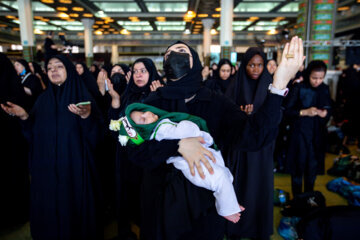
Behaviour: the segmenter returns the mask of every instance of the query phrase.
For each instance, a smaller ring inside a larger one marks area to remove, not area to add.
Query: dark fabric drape
[[[98,100],[100,96],[100,94],[96,80],[91,73],[87,67],[85,63],[79,63],[77,64],[81,64],[84,70],[83,74],[80,75],[81,80],[82,80],[85,85],[87,89],[95,100],[98,102]]]
[[[30,114],[29,119],[24,122],[25,133],[31,144],[30,153],[31,193],[30,226],[33,240],[44,239],[103,239],[103,233],[101,218],[101,200],[100,187],[94,155],[97,144],[101,139],[102,131],[101,127],[102,122],[100,114],[93,99],[78,75],[73,64],[66,57],[58,55],[54,57],[58,59],[66,66],[67,80],[60,86],[50,84],[44,93],[39,97]],[[68,110],[68,105],[76,102],[91,101],[91,114],[87,119],[83,119]]]
[[[268,239],[273,232],[273,160],[274,140],[269,143],[257,151],[245,151],[235,148],[230,147],[224,151],[226,163],[234,177],[234,187],[239,201],[246,209],[242,215],[238,224],[227,224],[227,235],[230,237],[239,237],[259,239]],[[255,110],[250,114],[255,114],[263,104],[268,95],[268,85],[272,82],[272,78],[266,67],[266,60],[264,52],[258,48],[249,48],[245,54],[238,73],[228,89],[226,95],[235,102],[239,107],[249,104],[253,104]],[[254,80],[249,77],[246,72],[246,67],[248,63],[255,55],[261,56],[264,61],[264,67],[263,71],[258,79]],[[265,136],[269,139],[275,139],[277,132],[277,126],[274,126],[272,130]]]
[[[1,154],[0,169],[0,189],[1,193],[0,204],[0,229],[15,224],[28,222],[29,206],[29,190],[28,157],[28,147],[25,139],[22,133],[22,128],[20,123],[16,117],[10,116],[0,108],[0,150]],[[25,93],[15,70],[10,60],[2,53],[0,53],[0,103],[4,105],[8,101],[19,105],[28,110],[30,107],[27,103]]]

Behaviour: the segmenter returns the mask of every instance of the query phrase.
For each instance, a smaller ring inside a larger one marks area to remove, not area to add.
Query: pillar
[[[86,63],[89,68],[92,63],[93,63],[93,42],[92,27],[94,23],[94,21],[93,19],[85,18],[81,20],[84,26],[84,37],[85,55]]]
[[[204,62],[204,66],[210,66],[210,59],[211,51],[210,53],[211,39],[211,34],[210,32],[212,27],[214,23],[214,19],[210,19],[210,18],[208,19],[203,19],[202,22],[204,27],[203,32],[203,52]]]
[[[113,65],[118,63],[119,62],[118,59],[119,58],[118,45],[114,44],[112,45],[111,60],[111,61]]]
[[[304,39],[307,40],[325,41],[334,39],[334,34],[336,14],[336,1],[332,0],[303,0],[299,2],[299,14],[297,22],[298,24],[297,34]],[[332,68],[332,47],[328,46],[310,46],[305,48],[306,60],[306,65],[313,60],[321,60],[328,64],[329,68]]]
[[[18,12],[20,24],[20,29],[21,43],[23,47],[23,58],[28,61],[33,61],[34,57],[36,54],[35,39],[33,31],[33,17],[31,0],[18,0]]]
[[[221,27],[220,34],[221,56],[221,58],[225,58],[230,59],[232,45],[233,31],[232,27],[233,17],[234,0],[221,0],[221,14],[220,23]]]

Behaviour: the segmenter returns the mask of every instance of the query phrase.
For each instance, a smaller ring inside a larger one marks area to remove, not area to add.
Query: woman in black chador
[[[195,174],[194,166],[196,166],[196,174],[204,177],[203,171],[213,172],[206,156],[214,157],[207,150],[202,147],[200,138],[188,138],[179,140],[147,141],[136,147],[129,149],[129,160],[144,168],[141,193],[142,209],[141,235],[142,239],[160,240],[165,239],[205,239],[210,240],[224,239],[225,220],[216,213],[215,202],[212,192],[195,186],[185,179],[183,174],[170,165],[165,164],[168,158],[180,154],[188,161],[191,173]],[[236,146],[243,150],[254,151],[274,140],[265,138],[272,129],[280,120],[280,108],[283,97],[277,94],[268,94],[264,103],[255,114],[248,116],[223,95],[202,86],[201,64],[197,53],[190,47],[182,42],[176,42],[167,49],[164,58],[164,67],[167,85],[150,94],[145,103],[170,111],[186,112],[201,117],[206,120],[210,133],[220,147],[231,145]],[[284,58],[273,83],[279,89],[284,89],[291,77],[297,70],[303,61],[302,42],[296,36],[291,43],[290,50],[288,44],[284,51],[294,53],[293,58],[286,59]]]
[[[38,97],[43,91],[43,89],[39,78],[36,77],[36,75],[32,74],[29,65],[27,61],[23,59],[19,59],[15,61],[14,66],[18,75],[20,76],[20,81],[23,86],[27,97],[27,101],[29,101],[30,105],[33,106],[35,102]]]
[[[277,124],[270,128],[264,137],[269,140],[265,144],[255,151],[231,147],[225,150],[226,159],[226,163],[234,176],[234,186],[239,202],[247,209],[242,215],[238,224],[227,224],[227,235],[230,237],[236,237],[260,239],[269,239],[273,231],[273,158],[274,142],[277,132]],[[266,67],[266,58],[264,53],[260,48],[252,47],[247,50],[245,54],[237,76],[230,85],[226,94],[231,99],[244,111],[249,115],[256,114],[265,101],[269,94],[268,87],[272,83],[273,79]]]
[[[77,63],[75,67],[76,67],[76,70],[80,76],[81,79],[85,85],[87,89],[91,94],[93,98],[97,101],[99,100],[100,94],[96,80],[91,73],[87,67],[86,64],[82,63]]]
[[[101,136],[101,118],[93,99],[78,75],[73,64],[63,56],[54,56],[46,63],[50,84],[44,93],[40,96],[29,114],[21,107],[7,101],[8,106],[0,105],[7,113],[18,116],[23,122],[26,136],[31,144],[29,165],[31,178],[31,196],[30,223],[31,233],[34,240],[47,240],[52,239],[65,240],[92,239],[97,240],[103,238],[103,229],[101,223],[101,198],[98,179],[93,152]],[[74,104],[90,100],[91,104],[77,106]]]
[[[326,125],[331,115],[331,100],[328,86],[323,83],[327,68],[324,62],[320,61],[311,61],[305,71],[303,83],[296,84],[290,93],[288,100],[285,106],[285,113],[291,120],[291,129],[287,159],[287,165],[290,170],[292,183],[292,191],[294,196],[303,192],[302,187],[302,183],[304,178],[304,192],[313,191],[315,181],[317,173],[323,174],[324,170],[324,163],[326,147],[326,136],[327,132]]]
[[[0,109],[0,151],[1,155],[0,159],[0,228],[7,227],[13,224],[24,223],[28,221],[29,203],[29,189],[28,158],[28,150],[26,141],[22,133],[22,127],[18,120],[13,116]],[[6,104],[9,100],[27,109],[31,106],[27,106],[25,93],[12,63],[3,53],[0,53],[0,104]]]
[[[205,86],[211,89],[220,93],[225,94],[226,91],[230,83],[233,78],[231,74],[232,72],[232,66],[231,62],[227,59],[221,59],[218,64],[218,68],[215,71],[212,78],[206,81],[205,82]]]
[[[140,198],[139,194],[140,190],[142,170],[130,162],[127,155],[126,149],[118,143],[117,145],[116,168],[116,178],[117,210],[119,237],[122,239],[134,239],[135,234],[131,232],[130,220],[138,224],[139,224],[140,218]],[[117,119],[124,115],[126,107],[132,103],[144,101],[151,91],[155,91],[157,87],[162,85],[159,80],[161,79],[152,60],[148,58],[138,58],[133,64],[133,71],[126,89],[124,93],[121,97],[121,102],[116,101],[120,98],[120,93],[115,88],[115,83],[109,83],[109,94],[111,95],[113,103],[114,102],[120,103],[120,108],[111,108],[110,113],[110,119]],[[126,69],[122,66],[124,70]]]

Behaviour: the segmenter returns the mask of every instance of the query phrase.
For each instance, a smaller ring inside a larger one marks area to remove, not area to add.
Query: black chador
[[[98,142],[101,141],[102,129],[102,119],[93,99],[78,75],[73,64],[63,56],[56,56],[65,66],[67,77],[65,82],[59,86],[50,83],[47,89],[38,99],[24,124],[27,136],[31,144],[29,165],[31,178],[31,198],[30,221],[31,233],[34,240],[43,240],[55,239],[61,240],[94,239],[103,239],[103,229],[101,223],[101,199],[98,176],[95,164],[94,151]],[[68,105],[72,103],[78,103],[84,101],[91,101],[91,113],[88,118],[83,119],[68,110]]]
[[[227,224],[227,235],[230,237],[236,237],[262,239],[268,239],[273,232],[273,158],[274,142],[277,132],[277,123],[273,129],[269,129],[268,133],[264,136],[267,140],[267,144],[265,144],[255,151],[245,149],[241,149],[236,146],[228,148],[224,151],[226,162],[234,177],[234,187],[240,204],[244,206],[246,210],[241,215],[240,221],[236,224]],[[270,83],[272,83],[272,77],[269,73],[266,67],[264,67],[263,71],[257,80],[251,79],[246,71],[246,67],[249,61],[256,55],[261,56],[266,66],[266,60],[264,52],[258,48],[250,48],[246,52],[238,73],[236,77],[228,88],[226,95],[236,103],[239,108],[248,104],[253,104],[254,108],[250,116],[257,113],[268,96],[268,88]],[[280,111],[276,114],[280,115]]]

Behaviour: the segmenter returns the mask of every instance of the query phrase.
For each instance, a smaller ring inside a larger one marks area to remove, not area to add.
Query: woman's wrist
[[[26,113],[18,117],[20,118],[20,119],[24,121],[28,119],[29,115],[25,112]]]
[[[120,108],[121,103],[120,105],[120,99],[118,98],[112,98],[111,104],[112,108],[116,109]]]

